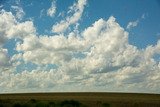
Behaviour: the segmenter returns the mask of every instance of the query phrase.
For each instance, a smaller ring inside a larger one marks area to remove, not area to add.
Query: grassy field
[[[20,93],[18,94],[0,94],[0,107],[160,107],[160,94],[146,94],[126,93]]]

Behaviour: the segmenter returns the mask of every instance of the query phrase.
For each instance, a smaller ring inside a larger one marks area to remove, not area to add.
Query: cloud
[[[15,6],[11,6],[11,7],[16,13],[16,18],[20,20],[22,20],[23,16],[24,18],[25,13],[22,8],[23,7]]]
[[[142,14],[141,18],[144,19],[146,18],[146,14]]]
[[[20,74],[18,73],[19,74],[14,74],[7,72],[2,73],[4,74],[0,74],[1,76],[1,80],[2,80],[0,85],[0,89],[3,91],[8,91],[15,92],[15,89],[19,90],[18,92],[22,90],[24,92],[27,88],[27,90],[32,89],[32,92],[35,88],[37,91],[37,88],[45,89],[49,88],[53,88],[56,84],[62,84],[69,79],[66,75],[65,77],[65,73],[60,71],[54,71],[52,70],[47,72],[38,70],[36,72],[35,70],[30,72],[26,71],[25,71]],[[44,78],[46,79],[41,79]],[[1,88],[4,87],[6,88]]]
[[[4,5],[0,5],[0,10],[3,6]]]
[[[141,14],[143,15],[138,19],[134,21],[130,21],[127,26],[126,28],[129,30],[137,26],[138,26],[138,25],[140,21],[145,19],[148,15],[144,13],[145,14]]]
[[[58,23],[52,26],[52,31],[57,33],[61,33],[65,31],[66,31],[67,28],[71,25],[73,25],[79,21],[81,17],[85,6],[87,1],[85,0],[78,0],[76,4],[75,2],[70,8],[68,12],[69,13],[73,14],[71,15],[73,16],[68,15],[64,20],[62,20]]]
[[[10,28],[6,33],[8,36],[8,37],[13,38],[24,38],[30,35],[30,34],[34,34],[36,31],[35,27],[34,26],[32,21],[24,21],[26,22],[18,23],[17,23]]]
[[[133,28],[137,26],[139,22],[139,20],[137,20],[135,21],[129,22],[127,26],[127,29],[129,29]]]
[[[45,36],[40,36],[39,39],[36,35],[32,35],[24,39],[23,40],[23,44],[18,44],[17,46],[17,50],[20,51],[24,51],[23,57],[26,61],[30,61],[34,62],[38,64],[55,64],[60,63],[64,61],[69,61],[71,58],[72,53],[75,51],[82,50],[85,45],[82,40],[81,42],[80,39],[81,38],[77,38],[73,35],[74,36],[70,35],[69,36],[67,39],[65,36],[61,35],[49,36],[51,37]]]
[[[2,10],[0,14],[1,19],[0,20],[0,28],[1,28],[0,30],[1,38],[4,38],[0,40],[2,41],[0,42],[4,42],[4,40],[14,38],[24,38],[31,34],[35,33],[36,32],[36,28],[34,26],[32,21],[27,21],[20,23],[16,20],[15,16],[10,12],[5,12],[7,11]]]
[[[45,10],[46,9],[42,9],[40,12],[40,18],[44,15],[46,14],[44,14]]]
[[[11,12],[7,12],[3,10],[1,10],[0,13],[0,46],[2,47],[4,43],[5,43],[8,38],[7,34],[6,36],[8,30],[13,26],[15,22],[15,18],[12,14]]]
[[[156,73],[160,70],[159,65],[153,58],[154,54],[159,54],[159,42],[156,46],[148,47],[144,50],[139,50],[134,46],[129,44],[128,39],[128,32],[124,31],[124,29],[117,23],[115,18],[112,15],[108,20],[100,19],[91,26],[87,28],[81,33],[81,37],[72,32],[66,37],[63,35],[45,36],[41,36],[37,37],[36,35],[29,36],[23,39],[23,43],[18,44],[16,48],[18,51],[22,51],[24,53],[19,57],[28,62],[32,62],[40,66],[44,64],[55,64],[59,67],[54,70],[54,72],[62,71],[65,75],[61,74],[69,79],[66,81],[60,81],[64,84],[80,84],[87,87],[88,86],[99,86],[114,87],[118,88],[114,91],[122,91],[124,86],[125,87],[130,90],[134,91],[139,88],[140,89],[145,87],[149,89],[144,91],[151,91],[158,92],[158,85],[156,85],[159,81],[160,76],[157,76]],[[38,81],[33,80],[34,82],[33,87],[42,87]],[[43,86],[47,88],[50,83],[49,81],[43,81],[41,84],[47,84]],[[39,71],[39,73],[34,75],[39,75],[45,72],[47,76],[46,70],[42,72],[38,70],[33,70],[34,73]],[[58,83],[53,83],[51,87],[56,87]],[[77,53],[78,57],[74,57]],[[83,54],[83,57],[79,56]],[[24,74],[18,74],[22,76]],[[48,77],[50,81],[51,77]],[[38,80],[39,76],[37,76]],[[39,84],[38,86],[35,85]]]
[[[4,49],[0,48],[0,67],[9,65],[9,57],[7,55],[8,51],[7,53],[7,49]]]
[[[24,21],[20,22],[12,13],[2,10],[0,13],[0,45],[1,43],[0,52],[0,82],[1,80],[0,87],[1,92],[5,92],[48,91],[58,91],[60,90],[65,91],[69,90],[72,91],[74,90],[87,91],[88,87],[92,92],[93,88],[96,91],[103,91],[140,92],[147,92],[160,93],[159,89],[160,85],[160,75],[158,75],[160,70],[160,62],[153,57],[156,55],[160,55],[160,42],[159,40],[155,46],[150,45],[144,49],[139,49],[135,46],[130,44],[128,40],[129,33],[116,22],[116,18],[112,16],[107,19],[99,19],[90,26],[83,31],[76,32],[72,31],[68,34],[38,35],[35,28],[33,21]],[[7,40],[16,38],[20,39],[16,42],[15,50],[16,48],[17,53],[10,57],[8,57],[8,51],[3,46]],[[78,8],[77,12],[84,7],[84,1],[79,1],[70,7],[70,12],[74,12],[74,8]],[[29,66],[30,70],[25,69],[25,68],[28,63],[36,64],[36,68]],[[24,69],[18,71],[18,67],[24,67]],[[76,23],[79,19],[78,20],[73,23]]]
[[[12,65],[11,62],[10,58],[8,57],[8,53],[7,49],[5,49],[3,48],[6,42],[11,39],[17,39],[15,38],[23,39],[28,36],[35,33],[36,31],[34,27],[32,22],[30,21],[28,21],[20,23],[16,20],[15,16],[10,12],[6,12],[5,10],[1,10],[0,13],[0,46],[1,54],[0,58],[1,56],[0,62],[1,60],[1,67],[2,69],[0,71],[4,69],[4,67],[9,66],[7,65]],[[3,64],[3,68],[2,66]]]
[[[55,17],[54,16],[56,12],[56,2],[57,1],[53,0],[51,6],[47,11],[47,15],[51,17]]]

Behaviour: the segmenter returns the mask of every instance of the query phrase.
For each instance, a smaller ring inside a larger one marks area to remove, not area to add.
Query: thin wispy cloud
[[[129,22],[127,26],[127,29],[129,29],[133,28],[137,26],[139,22],[139,20],[137,20],[135,21]]]
[[[0,8],[4,7],[2,6],[4,5],[0,5]]]
[[[129,30],[137,26],[139,25],[137,24],[141,23],[139,22],[145,19],[146,18],[146,14],[142,14],[142,16],[138,19],[134,21],[130,21],[127,26],[126,28]]]
[[[11,7],[16,13],[16,18],[21,20],[24,16],[25,14],[25,13],[21,7],[15,6],[11,6]]]
[[[54,16],[56,13],[56,0],[53,0],[51,4],[51,6],[47,11],[47,15],[51,17],[55,17]]]
[[[58,33],[60,33],[66,31],[67,27],[68,29],[70,25],[74,25],[75,24],[79,21],[81,17],[85,6],[87,1],[85,0],[78,0],[77,3],[74,3],[73,6],[71,6],[67,13],[73,13],[72,16],[68,16],[63,20],[62,20],[58,23],[52,26],[52,31]]]

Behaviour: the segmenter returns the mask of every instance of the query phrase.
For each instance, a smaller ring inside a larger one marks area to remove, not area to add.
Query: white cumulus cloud
[[[9,57],[7,55],[8,51],[7,53],[7,49],[4,49],[0,48],[0,67],[9,65]]]
[[[76,33],[72,31],[68,34],[39,35],[36,31],[36,27],[32,21],[27,21],[19,22],[16,18],[11,12],[7,12],[3,10],[0,13],[0,67],[0,88],[1,92],[11,92],[42,91],[55,91],[61,89],[62,91],[66,91],[70,89],[70,91],[75,90],[82,89],[87,91],[88,87],[92,87],[96,91],[109,91],[145,92],[149,92],[160,93],[159,89],[160,85],[160,62],[154,58],[156,55],[160,55],[160,42],[159,40],[155,46],[150,45],[143,49],[139,49],[135,46],[130,44],[128,40],[129,33],[125,29],[120,26],[116,20],[116,18],[112,16],[107,19],[99,19],[90,26],[83,31]],[[82,14],[84,6],[86,5],[86,0],[80,0],[71,7],[69,12],[73,13],[73,16],[66,18],[67,22],[60,22],[59,24],[69,23],[69,25],[76,23],[80,18]],[[11,57],[8,57],[8,51],[2,47],[8,39],[15,39],[18,38],[21,40],[16,42],[15,50],[18,52]],[[35,68],[30,66],[27,68],[28,64],[36,65]],[[19,69],[19,67],[24,67],[24,69]],[[76,14],[78,14],[78,19]]]
[[[77,3],[74,3],[73,6],[71,6],[68,12],[68,13],[72,13],[71,17],[70,15],[65,18],[65,19],[60,21],[60,22],[55,24],[54,26],[53,24],[52,31],[58,33],[64,32],[70,25],[73,25],[79,21],[81,17],[85,6],[87,1],[85,0],[77,0]]]

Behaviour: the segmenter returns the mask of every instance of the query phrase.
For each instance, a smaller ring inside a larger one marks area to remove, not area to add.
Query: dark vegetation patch
[[[31,99],[30,101],[31,103],[35,103],[38,102],[34,99]]]
[[[20,103],[16,103],[12,106],[15,107],[21,107],[21,104]]]
[[[8,96],[0,95],[0,107],[160,107],[160,95],[156,95],[136,94],[104,94],[90,93],[86,95],[87,94],[74,94],[69,93],[59,94],[55,93],[56,94],[37,94],[31,95],[33,94],[28,95],[28,93],[25,97],[25,94],[7,95]]]
[[[102,107],[111,107],[110,104],[106,103],[104,103],[103,102]]]
[[[68,101],[70,100],[65,100],[67,101],[62,101],[60,105],[62,107],[80,107],[81,105],[81,103],[77,101],[73,100]]]
[[[12,102],[11,100],[0,100],[0,107],[160,107],[160,104],[158,103],[145,103],[145,104],[141,102],[133,103],[125,102],[127,103],[120,102],[116,103],[112,102],[111,103],[98,101],[94,102],[80,102],[76,100],[72,100],[56,101],[46,100],[46,101],[31,99],[32,100],[24,101],[17,101],[17,100]]]

